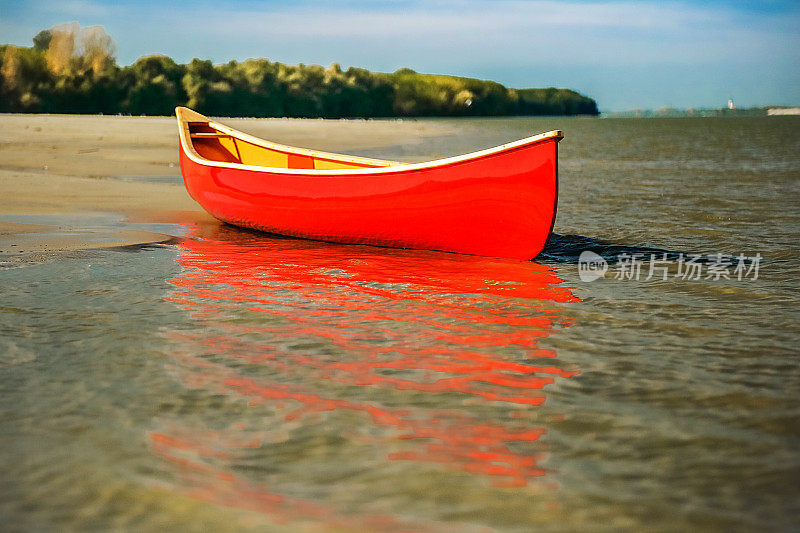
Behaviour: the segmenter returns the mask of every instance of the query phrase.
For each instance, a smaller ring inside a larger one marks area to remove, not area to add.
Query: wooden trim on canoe
[[[193,138],[226,138],[233,137],[229,134],[225,133],[215,133],[199,132],[189,134]]]
[[[405,163],[338,154],[278,144],[263,140],[218,123],[190,109],[183,107],[176,107],[181,147],[188,158],[201,165],[215,167],[248,170],[281,174],[291,174],[325,176],[337,176],[392,173],[420,170],[450,165],[474,159],[481,158],[553,139],[559,141],[565,136],[561,130],[555,130],[494,147],[462,155],[419,163]],[[268,167],[210,160],[201,156],[194,148],[190,138],[195,137],[231,137],[272,150],[288,154],[295,154],[335,162],[352,163],[358,165],[375,165],[369,168],[316,169],[298,168]],[[189,123],[203,123],[224,134],[212,133],[191,133]]]

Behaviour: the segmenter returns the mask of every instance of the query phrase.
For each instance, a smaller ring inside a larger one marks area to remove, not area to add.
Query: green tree
[[[127,80],[130,87],[122,107],[127,112],[134,114],[161,115],[171,115],[175,107],[186,102],[186,94],[182,85],[182,79],[186,70],[185,66],[177,65],[171,58],[161,55],[149,55],[141,58],[129,67],[124,68],[122,77]]]

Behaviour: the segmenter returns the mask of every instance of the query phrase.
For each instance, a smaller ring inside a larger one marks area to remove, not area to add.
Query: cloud
[[[290,3],[249,1],[232,4],[199,0],[173,3],[120,1],[115,4],[98,0],[71,0],[55,2],[29,2],[30,11],[47,14],[48,20],[59,17],[87,24],[103,24],[120,43],[120,60],[132,60],[147,52],[161,52],[187,59],[194,56],[209,57],[217,61],[265,55],[276,60],[318,62],[330,59],[374,66],[436,64],[460,66],[496,63],[529,65],[563,63],[593,65],[600,61],[612,65],[645,65],[653,62],[702,64],[717,61],[749,61],[789,54],[792,46],[800,46],[797,11],[789,13],[751,13],[719,4],[704,4],[614,1],[594,2],[538,0],[469,0],[456,2],[449,0],[374,2],[355,0],[344,2],[303,1]]]
[[[305,56],[307,62],[317,61],[333,52],[338,56],[372,64],[388,64],[395,57],[407,57],[403,64],[413,64],[421,58],[459,65],[471,63],[499,62],[509,64],[548,64],[566,61],[579,64],[594,64],[599,61],[615,65],[640,65],[654,62],[704,63],[720,60],[757,60],[765,55],[787,53],[787,42],[798,43],[798,30],[784,16],[764,15],[756,21],[738,16],[735,12],[676,4],[615,2],[593,3],[501,0],[490,2],[472,0],[464,2],[399,2],[371,9],[359,9],[333,4],[272,6],[229,13],[198,12],[181,18],[188,24],[174,29],[185,39],[194,40],[205,53],[216,50],[241,50],[234,56],[266,54],[281,59],[273,51],[293,57]],[[193,32],[205,23],[210,30],[203,33],[202,44]]]

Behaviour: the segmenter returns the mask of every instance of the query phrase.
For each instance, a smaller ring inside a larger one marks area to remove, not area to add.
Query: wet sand
[[[173,117],[127,117],[121,116],[0,114],[0,256],[33,259],[49,254],[100,247],[123,246],[167,241],[174,236],[133,229],[89,230],[79,224],[53,224],[52,220],[77,214],[110,213],[123,215],[127,221],[156,223],[192,220],[204,224],[216,224],[188,195],[179,181],[180,171],[178,159],[176,122]],[[219,119],[225,123],[252,134],[286,144],[351,153],[399,144],[420,144],[428,137],[449,133],[449,126],[428,122],[386,120],[382,121],[293,119]],[[39,215],[47,215],[48,224],[37,223]]]

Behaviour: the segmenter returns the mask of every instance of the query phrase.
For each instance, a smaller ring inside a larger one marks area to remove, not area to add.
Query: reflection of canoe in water
[[[181,168],[188,192],[212,215],[225,222],[279,234],[335,242],[436,250],[525,260],[535,257],[542,249],[554,224],[557,195],[557,142],[564,136],[557,130],[475,153],[422,163],[408,164],[328,153],[274,144],[248,135],[215,122],[181,106],[176,111],[179,124]]]
[[[464,255],[355,246],[344,247],[326,243],[264,235],[229,227],[186,222],[186,238],[175,244],[178,266],[165,299],[177,304],[186,317],[158,330],[163,350],[170,355],[164,366],[176,380],[178,408],[160,410],[148,429],[149,450],[163,460],[154,471],[159,488],[171,498],[179,495],[211,502],[217,506],[259,513],[280,529],[395,532],[406,531],[444,532],[483,530],[499,524],[526,530],[532,517],[549,516],[558,497],[553,480],[542,464],[547,448],[541,439],[559,412],[538,409],[552,384],[560,388],[578,370],[562,367],[546,338],[572,321],[565,303],[578,301],[546,265]],[[445,494],[446,505],[430,505],[430,494]]]
[[[162,488],[225,506],[243,508],[273,517],[291,530],[299,520],[318,529],[365,531],[458,531],[471,529],[452,524],[451,509],[458,505],[462,516],[500,516],[541,505],[551,484],[543,467],[543,437],[556,413],[537,410],[552,383],[560,387],[578,371],[562,366],[544,338],[572,322],[564,303],[578,301],[546,265],[453,254],[350,246],[343,255],[340,245],[263,235],[227,227],[186,223],[186,238],[176,244],[178,269],[165,297],[192,316],[178,327],[159,331],[170,358],[166,368],[190,393],[199,410],[169,410],[159,413],[149,434],[151,450],[162,459],[169,474]],[[430,506],[429,494],[452,487],[452,502],[442,512],[448,527],[432,528],[429,523],[409,522],[439,512],[440,506]],[[504,487],[503,498],[497,498],[496,487]]]

